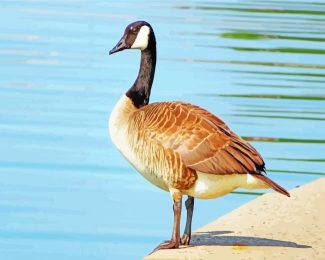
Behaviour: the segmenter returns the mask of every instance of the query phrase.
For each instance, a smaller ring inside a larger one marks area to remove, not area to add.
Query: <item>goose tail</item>
[[[290,197],[290,195],[288,191],[270,179],[264,175],[260,174],[254,174],[253,176],[258,179],[262,181],[268,186],[274,190],[286,196]]]

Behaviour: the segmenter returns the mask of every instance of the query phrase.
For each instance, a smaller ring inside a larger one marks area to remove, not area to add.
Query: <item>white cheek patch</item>
[[[132,46],[130,47],[133,49],[138,49],[143,50],[147,48],[148,44],[150,29],[148,26],[142,26],[139,32],[138,33],[136,38]]]

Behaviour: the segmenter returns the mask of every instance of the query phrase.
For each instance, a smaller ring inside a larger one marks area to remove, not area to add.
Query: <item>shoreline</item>
[[[172,250],[160,250],[148,256],[144,257],[144,260],[167,260],[176,259],[187,260],[238,259],[307,259],[325,259],[325,203],[325,178],[321,178],[305,185],[290,190],[291,197],[289,198],[277,193],[267,193],[245,204],[201,228],[195,231],[192,236],[191,245]]]

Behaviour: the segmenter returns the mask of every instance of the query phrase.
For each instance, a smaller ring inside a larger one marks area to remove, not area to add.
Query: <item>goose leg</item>
[[[182,201],[182,197],[180,193],[176,195],[172,193],[172,195],[174,202],[173,206],[174,218],[173,230],[172,235],[172,239],[168,241],[163,242],[155,248],[153,252],[162,249],[166,249],[179,248],[180,242],[180,223],[181,213]]]
[[[181,239],[181,244],[184,245],[188,245],[190,244],[191,234],[191,229],[192,219],[194,207],[194,197],[188,196],[188,198],[185,203],[185,204],[187,211],[187,215],[186,224],[185,228],[184,233]]]

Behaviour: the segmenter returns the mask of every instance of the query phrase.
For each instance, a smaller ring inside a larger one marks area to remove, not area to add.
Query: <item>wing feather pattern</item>
[[[247,142],[230,130],[228,126],[220,119],[216,116],[205,110],[197,106],[181,102],[163,102],[159,103],[154,103],[143,107],[136,112],[140,115],[143,121],[143,127],[142,131],[146,138],[159,142],[165,148],[172,149],[179,154],[183,162],[187,167],[197,171],[219,175],[236,173],[240,174],[253,173],[259,173],[264,171],[264,162],[260,154]]]

